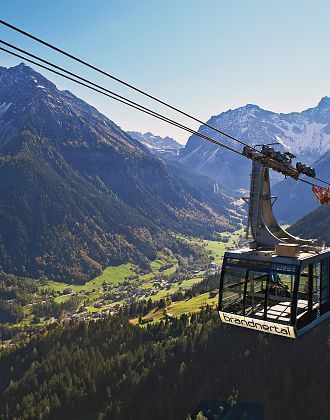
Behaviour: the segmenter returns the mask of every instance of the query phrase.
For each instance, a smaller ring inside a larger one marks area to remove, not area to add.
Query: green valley
[[[151,322],[156,322],[166,317],[179,317],[185,313],[189,314],[197,312],[207,305],[215,306],[217,299],[218,280],[206,288],[196,288],[197,285],[203,285],[203,281],[215,275],[220,269],[221,258],[226,249],[237,247],[244,239],[243,228],[231,233],[226,231],[218,235],[217,240],[207,240],[176,234],[176,239],[181,243],[180,253],[176,253],[167,248],[157,253],[156,259],[150,263],[149,268],[142,269],[133,263],[122,264],[105,268],[102,274],[83,284],[79,284],[50,280],[44,276],[37,280],[25,280],[35,288],[28,292],[24,300],[16,302],[21,314],[16,321],[3,324],[12,331],[2,343],[11,343],[12,338],[19,337],[27,331],[32,331],[54,322],[104,317],[118,312],[122,307],[150,300],[152,307],[146,312],[145,308],[140,321],[142,325],[147,319]],[[139,311],[131,316],[133,323],[138,323],[140,315]]]

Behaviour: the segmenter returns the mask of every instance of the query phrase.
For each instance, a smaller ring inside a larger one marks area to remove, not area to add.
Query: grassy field
[[[218,241],[204,241],[205,246],[206,250],[210,252],[210,255],[214,258],[214,262],[217,264],[221,264],[221,259],[223,256],[225,252],[226,248],[226,244],[222,242]]]
[[[157,273],[162,275],[163,276],[167,276],[171,275],[175,272],[178,267],[178,263],[176,258],[171,251],[167,249],[165,253],[169,255],[166,255],[164,253],[160,252],[157,253],[157,257],[154,261],[150,262],[151,272],[142,276],[140,276],[140,280],[144,282],[149,280],[153,278]],[[169,268],[161,271],[160,270],[163,266],[171,264],[173,266]]]
[[[176,292],[181,288],[184,290],[186,290],[190,288],[195,284],[200,282],[204,278],[200,277],[190,279],[184,281],[180,284],[177,282],[172,285],[171,289],[167,290],[166,289],[162,290],[161,290],[156,294],[152,296],[151,297],[152,301],[160,300],[161,299],[167,297],[167,295],[170,295]]]
[[[124,282],[126,277],[128,277],[134,274],[133,269],[134,266],[131,264],[123,264],[115,267],[111,266],[106,268],[101,275],[89,281],[83,285],[76,285],[65,283],[53,281],[52,280],[48,281],[46,285],[38,286],[44,289],[50,288],[56,291],[62,292],[66,289],[69,288],[78,293],[82,290],[86,292],[91,292],[100,289],[105,281],[113,285]]]
[[[190,299],[173,303],[168,309],[168,312],[175,316],[180,317],[184,313],[188,313],[199,312],[202,307],[208,304],[213,306],[217,304],[218,300],[218,296],[211,298],[209,297],[209,293],[205,293]]]
[[[57,291],[63,292],[67,288],[71,288],[74,292],[78,292],[82,290],[89,292],[93,291],[93,289],[100,289],[105,281],[112,285],[116,285],[127,280],[128,277],[135,275],[134,266],[133,264],[128,263],[126,264],[122,264],[118,266],[110,266],[104,269],[103,273],[99,276],[89,281],[83,285],[77,285],[49,280],[46,285],[40,285],[39,288],[51,288]],[[139,280],[145,281],[150,279],[156,275],[154,274],[160,273],[164,276],[173,274],[178,266],[176,258],[172,255],[169,257],[164,257],[163,253],[158,253],[158,258],[151,263],[151,272],[142,276],[139,276]],[[162,271],[159,269],[166,264],[172,264],[172,267]]]
[[[61,295],[57,297],[54,300],[55,302],[59,304],[64,302],[70,299],[71,297],[71,295]]]
[[[101,275],[95,278],[92,282],[97,285],[102,286],[103,282],[106,281],[111,284],[115,285],[123,282],[127,280],[128,277],[133,275],[136,273],[134,273],[132,264],[124,264],[114,267],[110,266],[105,269]]]
[[[221,260],[226,250],[230,248],[237,247],[239,241],[244,235],[244,227],[234,232],[223,232],[219,234],[220,240],[217,241],[213,240],[202,240],[198,238],[188,237],[181,235],[176,235],[181,238],[191,243],[197,244],[201,246],[205,246],[205,248],[214,259],[214,263],[221,264]]]
[[[205,305],[216,306],[218,302],[218,294],[216,297],[210,298],[209,293],[205,293],[198,296],[194,297],[190,299],[172,303],[167,308],[167,313],[172,315],[176,317],[180,317],[183,313],[190,314],[195,313],[200,311],[202,307],[207,306]],[[163,310],[154,309],[141,319],[149,318],[153,318],[153,322],[158,322],[164,317]],[[130,321],[134,324],[138,324],[138,318],[135,318]]]

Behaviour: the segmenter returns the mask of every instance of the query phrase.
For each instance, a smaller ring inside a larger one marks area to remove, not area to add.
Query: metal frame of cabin
[[[252,241],[249,248],[226,252],[224,256],[220,279],[219,305],[218,310],[222,322],[243,327],[288,337],[295,338],[305,333],[330,315],[330,248],[320,247],[314,245],[313,241],[301,239],[293,236],[280,227],[275,218],[272,209],[272,198],[270,193],[269,170],[261,164],[253,161],[252,166],[250,196],[247,200],[249,207],[247,229],[247,235],[251,237]],[[287,253],[294,249],[294,256],[281,255],[284,249]]]
[[[222,321],[230,324],[294,338],[304,333],[322,321],[330,315],[329,287],[330,269],[330,249],[319,252],[302,252],[296,258],[278,257],[275,252],[254,251],[249,249],[225,253],[222,272],[221,270],[219,301],[219,313]],[[271,276],[277,276],[288,280],[282,283],[286,288],[276,286],[272,287]],[[282,293],[286,290],[286,296]]]

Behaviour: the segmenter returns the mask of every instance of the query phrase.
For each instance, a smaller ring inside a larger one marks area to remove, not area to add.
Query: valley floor
[[[81,285],[65,283],[44,279],[36,281],[37,288],[36,292],[28,296],[28,303],[22,306],[23,315],[22,319],[15,323],[1,324],[17,332],[5,334],[2,345],[14,343],[20,332],[24,332],[28,335],[48,324],[59,321],[66,322],[72,320],[101,318],[116,313],[125,305],[131,305],[135,302],[151,300],[149,311],[144,310],[143,316],[131,314],[132,323],[153,323],[169,317],[179,317],[185,313],[189,314],[197,312],[207,305],[215,306],[217,302],[217,280],[214,289],[206,292],[201,289],[187,296],[186,293],[205,279],[218,273],[221,267],[221,259],[226,249],[231,249],[239,246],[244,237],[244,230],[240,229],[232,233],[226,232],[219,234],[219,240],[207,240],[179,235],[180,240],[185,242],[196,249],[196,258],[183,258],[179,255],[175,255],[170,249],[165,249],[157,254],[157,258],[151,262],[149,272],[144,271],[135,265],[130,263],[107,267],[101,275]]]

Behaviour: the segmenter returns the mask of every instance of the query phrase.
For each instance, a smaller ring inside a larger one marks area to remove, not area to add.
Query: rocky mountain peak
[[[316,106],[319,107],[325,107],[329,108],[330,106],[330,97],[325,96],[323,97],[322,97],[318,105]]]
[[[15,90],[20,87],[24,87],[25,91],[28,93],[32,93],[31,90],[37,90],[39,91],[47,89],[53,91],[57,91],[55,84],[54,84],[42,75],[33,69],[29,66],[25,65],[23,62],[18,65],[7,69],[3,67],[2,78],[2,84],[8,86],[6,87],[11,88],[13,83],[15,83]]]
[[[0,147],[10,142],[20,132],[27,130],[36,135],[46,137],[52,141],[56,141],[56,148],[62,147],[78,149],[94,148],[98,149],[102,146],[112,147],[117,153],[119,150],[139,154],[143,153],[140,143],[124,134],[116,124],[100,113],[93,107],[66,90],[62,91],[57,89],[56,85],[41,74],[23,63],[14,67],[4,69],[1,74],[0,93]],[[123,139],[119,142],[117,138],[123,134]]]

